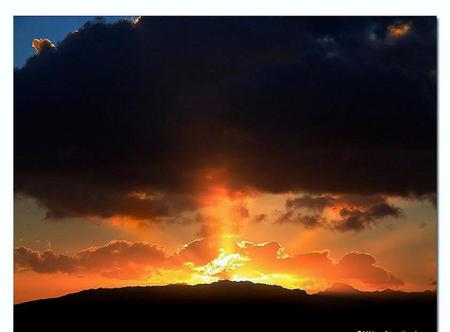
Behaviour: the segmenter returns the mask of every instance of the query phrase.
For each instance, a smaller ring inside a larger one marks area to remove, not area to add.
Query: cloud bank
[[[331,260],[329,251],[304,253],[293,256],[287,255],[284,248],[275,242],[257,244],[247,241],[235,242],[227,252],[222,248],[218,237],[213,236],[192,241],[173,254],[167,255],[161,247],[142,242],[113,241],[103,246],[87,248],[71,256],[57,254],[50,250],[44,251],[37,251],[24,247],[19,247],[14,250],[16,272],[31,271],[38,273],[66,273],[78,275],[95,274],[108,278],[130,280],[148,280],[151,285],[155,276],[172,276],[167,282],[177,283],[182,282],[192,283],[211,282],[222,279],[240,280],[244,279],[258,282],[275,283],[294,288],[305,288],[319,291],[339,280],[376,289],[401,286],[404,282],[388,271],[376,265],[375,258],[369,254],[356,252],[347,253],[337,262]],[[286,283],[286,280],[295,282]]]
[[[339,194],[420,196],[436,193],[436,19],[429,17],[398,18],[338,17],[141,17],[138,22],[123,21],[112,24],[92,21],[69,35],[54,48],[48,40],[32,42],[38,53],[14,73],[15,192],[35,197],[47,209],[49,218],[123,216],[153,221],[196,210],[208,203],[200,196],[214,186],[224,186],[234,193],[250,190],[274,193],[302,191],[317,194]],[[357,228],[363,220],[371,222],[377,215],[396,214],[389,206],[376,206],[363,211],[341,211],[346,227]],[[326,196],[308,203],[317,212],[327,206]],[[312,227],[321,221],[308,216],[303,223]],[[42,52],[42,47],[51,48],[52,52]]]

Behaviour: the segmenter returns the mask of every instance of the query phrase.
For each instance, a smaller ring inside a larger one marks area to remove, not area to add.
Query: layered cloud
[[[397,218],[402,216],[402,210],[388,202],[388,198],[380,195],[372,195],[368,196],[351,194],[352,195],[332,195],[328,194],[315,196],[307,194],[294,198],[289,198],[286,202],[286,211],[280,214],[274,222],[278,224],[289,223],[301,224],[308,229],[319,227],[335,229],[343,231],[353,230],[358,231],[371,226],[383,219],[388,218]]]
[[[113,241],[106,245],[98,247],[92,247],[80,251],[74,256],[59,255],[50,250],[42,251],[35,251],[25,247],[20,247],[15,249],[14,254],[15,270],[30,269],[39,273],[54,273],[58,272],[73,273],[87,273],[94,272],[106,277],[122,279],[133,279],[141,277],[147,267],[156,268],[163,265],[166,257],[162,249],[157,246],[141,242]]]
[[[123,21],[113,24],[89,23],[69,35],[54,48],[47,39],[34,42],[37,54],[14,73],[15,139],[15,192],[35,197],[47,209],[50,218],[121,216],[156,221],[199,209],[211,203],[204,196],[216,187],[227,187],[230,193],[252,191],[276,193],[302,191],[311,193],[418,196],[436,193],[436,76],[436,19],[427,17],[404,18],[236,17],[142,17],[136,22]],[[356,228],[380,215],[396,214],[387,205],[360,211],[341,211],[346,227]],[[331,203],[325,195],[315,201],[298,201],[291,204],[307,204],[317,213]],[[310,228],[322,223],[322,219],[304,215],[302,222]],[[53,52],[42,52],[42,47],[51,47]],[[240,212],[245,216],[245,206]]]
[[[214,236],[192,241],[173,254],[167,255],[160,247],[142,242],[113,241],[104,246],[88,248],[80,251],[74,256],[59,255],[51,251],[36,251],[23,247],[15,248],[15,268],[17,273],[30,270],[39,273],[55,273],[59,272],[79,275],[90,274],[97,274],[103,277],[128,280],[147,280],[151,285],[155,280],[170,283],[185,282],[189,283],[212,282],[220,279],[245,280],[281,285],[292,288],[304,288],[310,291],[320,291],[338,280],[369,289],[380,289],[388,287],[400,287],[404,282],[382,267],[377,266],[374,257],[366,253],[352,252],[345,255],[337,262],[331,259],[329,251],[304,253],[293,256],[289,256],[283,247],[275,242],[257,244],[246,241],[237,242],[235,238],[226,238]],[[230,243],[229,249],[223,248],[224,240]]]

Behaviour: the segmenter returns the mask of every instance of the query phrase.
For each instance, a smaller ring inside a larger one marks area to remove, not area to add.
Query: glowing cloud
[[[401,23],[397,22],[388,26],[387,29],[389,33],[389,35],[394,37],[399,38],[404,36],[411,30],[412,24],[408,22],[409,23]]]
[[[103,246],[84,249],[73,256],[60,255],[48,250],[43,252],[21,247],[15,249],[15,268],[17,273],[31,271],[41,274],[58,273],[85,275],[97,275],[103,278],[126,280],[142,280],[152,284],[186,283],[190,284],[207,283],[223,280],[245,280],[262,283],[278,285],[288,288],[301,288],[311,292],[321,291],[335,282],[345,282],[359,288],[374,289],[382,289],[388,287],[398,287],[403,285],[403,281],[396,277],[390,272],[376,265],[374,257],[366,253],[351,252],[344,255],[342,259],[336,262],[332,260],[328,251],[303,253],[293,256],[288,255],[283,247],[276,242],[255,243],[217,236],[194,240],[172,255],[167,255],[160,247],[142,242],[113,241]],[[227,243],[227,249],[222,245]]]
[[[32,46],[35,50],[36,54],[39,54],[43,49],[48,48],[53,49],[51,48],[56,48],[55,46],[49,39],[45,38],[41,38],[39,39],[33,39],[32,44]]]

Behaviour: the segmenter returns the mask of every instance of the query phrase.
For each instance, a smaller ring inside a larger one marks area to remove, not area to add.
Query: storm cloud
[[[293,192],[415,196],[432,195],[436,192],[436,19],[429,17],[396,18],[246,17],[142,17],[138,22],[122,21],[112,24],[92,22],[69,34],[49,52],[39,52],[14,73],[15,192],[35,197],[48,211],[48,216],[53,218],[120,215],[152,220],[198,209],[206,203],[197,196],[211,185],[224,185],[232,191],[253,190],[272,193]],[[378,211],[368,210],[369,217],[346,214],[345,218],[367,219],[390,211],[380,205]],[[320,210],[327,202],[310,202],[311,209]]]

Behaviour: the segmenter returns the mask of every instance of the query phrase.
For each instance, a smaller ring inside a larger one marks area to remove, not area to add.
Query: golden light
[[[411,29],[411,23],[407,22],[409,23],[395,23],[387,27],[388,31],[391,36],[399,38],[402,37],[408,33]]]
[[[210,262],[203,266],[198,267],[193,269],[194,270],[207,276],[216,276],[220,279],[230,279],[228,275],[238,268],[244,266],[246,262],[251,259],[236,252],[232,253],[228,253],[224,248],[220,248],[218,256]]]
[[[132,18],[132,23],[133,25],[137,25],[141,19],[141,16],[139,16],[137,17],[133,19]]]
[[[38,38],[32,40],[32,46],[35,50],[35,53],[38,54],[45,48],[56,48],[56,46],[52,43],[50,39],[46,38]]]
[[[235,241],[244,220],[248,216],[248,212],[247,208],[255,197],[255,193],[245,193],[241,191],[232,191],[222,185],[211,185],[206,188],[201,196],[201,203],[205,206],[202,211],[206,216],[210,217],[205,223],[212,223],[214,227],[214,234],[208,234],[208,236],[215,235],[220,242],[219,246],[229,253],[233,251],[236,245]],[[210,173],[208,177],[212,176]]]

